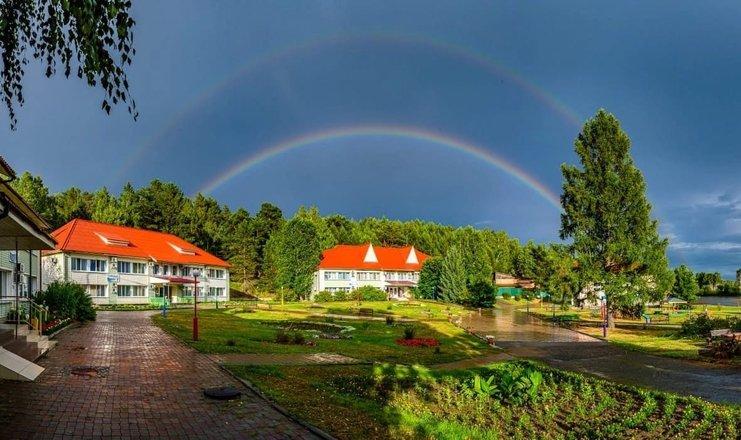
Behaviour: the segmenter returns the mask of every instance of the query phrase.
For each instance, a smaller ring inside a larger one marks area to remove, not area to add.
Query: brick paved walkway
[[[211,359],[182,344],[151,323],[148,312],[100,312],[96,322],[59,334],[59,345],[38,363],[47,369],[34,383],[0,381],[0,438],[147,438],[268,438],[273,439],[296,438],[315,438],[309,431],[284,416],[223,372]],[[242,389],[243,397],[239,400],[228,402],[206,400],[202,394],[202,388],[223,385],[237,386]],[[104,377],[83,377],[69,374],[70,367],[79,366],[109,367]]]

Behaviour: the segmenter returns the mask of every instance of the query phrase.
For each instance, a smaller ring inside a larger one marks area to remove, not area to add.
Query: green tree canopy
[[[313,275],[319,262],[322,248],[319,234],[314,224],[304,219],[294,218],[285,224],[278,233],[274,234],[270,239],[272,246],[276,276],[276,283],[277,287],[289,288],[302,299],[308,298],[312,288]]]
[[[417,287],[417,295],[422,299],[430,299],[437,300],[440,296],[440,280],[442,269],[442,258],[433,256],[425,260],[420,271],[419,279]]]
[[[113,104],[124,103],[133,117],[137,117],[135,102],[130,95],[125,67],[130,65],[134,54],[132,29],[135,23],[129,12],[131,0],[112,0],[78,1],[61,0],[11,1],[0,1],[0,52],[2,56],[2,89],[3,99],[8,111],[12,128],[16,125],[15,107],[24,103],[22,80],[24,76],[28,53],[42,62],[47,77],[54,75],[59,66],[66,77],[74,74],[91,86],[100,86],[105,94],[101,106],[108,114]]]
[[[673,289],[673,293],[678,297],[688,301],[692,301],[696,299],[699,291],[699,286],[695,277],[691,269],[685,265],[681,265],[674,270],[675,279]]]
[[[562,165],[564,179],[562,201],[564,211],[561,216],[560,238],[572,240],[571,248],[578,261],[580,270],[585,278],[601,285],[605,292],[609,316],[619,306],[662,297],[669,289],[673,282],[666,255],[667,240],[659,238],[657,221],[651,218],[651,207],[647,199],[645,182],[630,154],[630,141],[616,117],[601,109],[594,117],[586,122],[575,143],[575,149],[582,166]]]
[[[457,246],[452,246],[443,258],[440,276],[440,289],[441,299],[450,302],[464,302],[467,298],[467,277],[462,252]]]

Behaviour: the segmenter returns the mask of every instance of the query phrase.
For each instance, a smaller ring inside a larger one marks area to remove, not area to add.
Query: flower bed
[[[403,339],[397,339],[396,342],[399,345],[411,347],[435,347],[440,345],[439,341],[434,338],[415,338],[407,339],[401,338]]]
[[[71,321],[71,319],[54,319],[43,324],[42,329],[42,334],[48,335],[53,333],[68,325]]]

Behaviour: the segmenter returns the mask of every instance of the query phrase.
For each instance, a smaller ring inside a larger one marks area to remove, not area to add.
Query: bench
[[[371,316],[374,314],[374,310],[371,308],[359,308],[357,312],[358,315],[363,316]]]
[[[712,338],[716,338],[731,334],[731,330],[729,329],[719,329],[717,330],[711,330],[710,333],[710,337]]]

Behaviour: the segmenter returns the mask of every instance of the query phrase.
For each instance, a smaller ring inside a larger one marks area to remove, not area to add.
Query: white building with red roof
[[[338,292],[348,292],[362,286],[372,286],[387,292],[390,299],[408,299],[411,293],[411,289],[417,285],[421,268],[428,255],[416,250],[413,246],[403,247],[386,247],[374,246],[370,243],[363,245],[338,245],[323,252],[320,262],[314,275],[313,294],[321,291]]]
[[[44,253],[42,259],[44,279],[45,284],[57,280],[73,281],[84,286],[96,304],[132,304],[161,303],[163,297],[175,303],[192,302],[197,279],[197,296],[199,301],[227,301],[229,297],[229,263],[172,234],[76,219],[62,226],[51,234],[57,242],[55,249]]]

